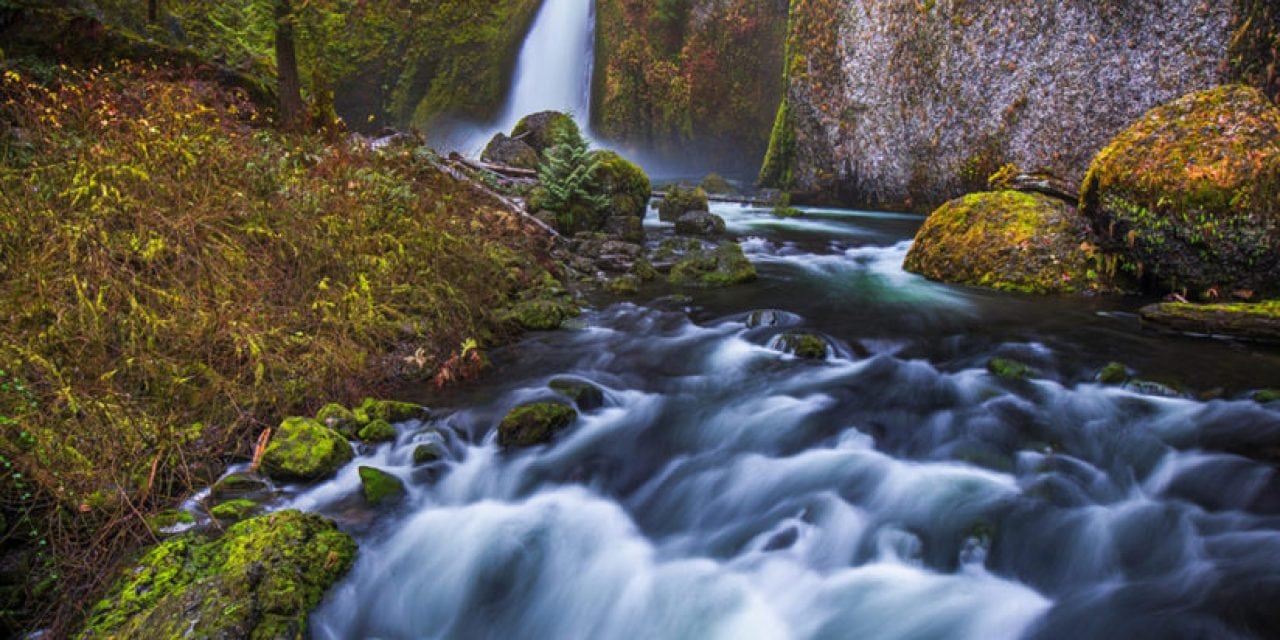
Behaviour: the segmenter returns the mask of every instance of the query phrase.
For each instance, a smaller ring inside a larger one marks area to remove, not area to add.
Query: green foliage
[[[569,233],[596,228],[602,215],[606,212],[610,204],[608,195],[596,192],[593,187],[594,175],[601,163],[599,158],[593,158],[582,136],[563,128],[556,137],[556,144],[545,152],[545,159],[539,169],[539,177],[544,194],[540,201],[540,207],[555,213],[558,230]]]

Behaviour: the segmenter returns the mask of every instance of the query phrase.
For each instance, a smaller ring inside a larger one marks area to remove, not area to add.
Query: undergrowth
[[[545,280],[539,261],[547,241],[477,191],[435,169],[429,152],[409,145],[376,151],[357,143],[329,144],[319,137],[285,135],[259,127],[258,110],[240,94],[162,69],[123,65],[107,70],[60,70],[61,81],[41,85],[22,70],[5,70],[0,81],[0,371],[0,534],[3,551],[0,629],[13,633],[30,623],[53,624],[55,637],[102,584],[122,550],[150,539],[142,519],[215,476],[229,460],[246,456],[259,430],[286,415],[310,412],[326,401],[350,402],[407,375],[430,379],[461,344],[488,344],[505,330],[497,319],[510,294]]]

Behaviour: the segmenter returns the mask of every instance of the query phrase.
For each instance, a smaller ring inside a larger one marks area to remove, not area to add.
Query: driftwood
[[[482,183],[458,169],[454,164],[461,164],[470,167],[469,163],[460,163],[454,157],[458,154],[451,154],[450,159],[452,164],[448,164],[432,161],[433,166],[454,179],[469,186],[473,190],[478,192],[494,200],[510,212],[520,217],[541,229],[554,238],[561,240],[562,236],[556,230],[542,221],[526,212],[524,204],[519,200],[505,196],[494,191]]]
[[[455,152],[449,155],[450,161],[481,171],[486,171],[511,178],[532,179],[536,180],[538,176],[537,172],[533,170],[469,159]]]

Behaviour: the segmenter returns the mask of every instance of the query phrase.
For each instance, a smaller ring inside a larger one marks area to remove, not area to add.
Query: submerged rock
[[[1129,370],[1123,363],[1117,362],[1110,362],[1101,369],[1097,376],[1097,380],[1101,383],[1107,385],[1116,385],[1123,384],[1129,377]]]
[[[362,486],[363,494],[367,503],[372,506],[376,506],[385,502],[399,497],[404,494],[405,490],[404,484],[398,477],[376,468],[367,466],[359,466],[358,471]]]
[[[666,222],[675,222],[686,213],[692,211],[709,211],[709,207],[707,195],[701,188],[687,189],[677,186],[672,186],[658,205],[659,220]]]
[[[827,343],[821,336],[809,333],[786,333],[779,336],[776,341],[777,348],[785,352],[804,359],[825,359],[827,354]]]
[[[260,508],[260,504],[252,500],[240,498],[218,504],[210,508],[209,512],[211,516],[219,520],[226,521],[239,521],[244,519]]]
[[[1149,111],[1097,155],[1084,182],[1081,201],[1083,212],[1111,242],[1111,249],[1128,260],[1153,289],[1183,291],[1200,297],[1215,288],[1224,294],[1235,289],[1280,292],[1280,110],[1257,90],[1235,84],[1191,94]]]
[[[263,471],[272,478],[284,480],[317,481],[329,477],[353,458],[352,448],[343,436],[313,419],[300,417],[293,417],[285,420],[275,431],[268,445],[262,460]]]
[[[540,162],[539,152],[523,140],[510,137],[502,133],[498,133],[489,142],[481,155],[481,160],[491,163],[532,170],[537,169]]]
[[[397,433],[394,427],[387,421],[380,419],[376,419],[371,421],[359,431],[358,436],[361,441],[368,443],[378,443],[392,441],[396,439]]]
[[[245,496],[264,493],[270,490],[270,485],[266,480],[252,473],[238,472],[229,474],[220,479],[213,484],[210,494],[213,498],[221,500],[240,498]]]
[[[1280,300],[1257,303],[1206,304],[1172,303],[1162,303],[1143,307],[1139,312],[1142,322],[1179,332],[1220,335],[1268,341],[1280,341]]]
[[[716,237],[725,233],[726,225],[724,219],[717,215],[704,211],[688,211],[679,217],[675,222],[676,233],[684,235]]]
[[[753,281],[757,276],[756,270],[737,243],[727,242],[712,250],[698,249],[691,250],[673,265],[667,281],[675,286],[706,288],[721,287]]]
[[[592,411],[603,406],[605,398],[602,390],[594,384],[568,378],[555,378],[547,385],[554,391],[574,401],[579,410],[586,411]]]
[[[1005,380],[1025,380],[1030,378],[1034,374],[1034,370],[1030,366],[1018,361],[997,357],[990,360],[987,365],[987,369],[992,375]]]
[[[904,263],[904,269],[935,280],[1029,293],[1069,293],[1107,288],[1095,268],[1087,223],[1070,204],[1039,194],[1004,191],[972,194],[945,204],[929,217],[918,233]]]
[[[543,402],[521,405],[511,410],[503,419],[498,427],[498,436],[499,444],[504,447],[527,447],[550,442],[556,434],[570,426],[578,417],[578,412],[566,404],[555,402]]]
[[[203,534],[191,533],[168,540],[151,549],[117,581],[111,592],[94,606],[81,637],[88,639],[127,638],[251,638],[292,639],[306,637],[308,612],[318,604],[327,588],[347,572],[357,551],[354,540],[320,515],[283,511],[233,524],[220,539],[211,539]]]

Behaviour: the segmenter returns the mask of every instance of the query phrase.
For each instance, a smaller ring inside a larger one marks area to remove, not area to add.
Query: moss
[[[1107,250],[1131,259],[1151,289],[1161,292],[1175,290],[1198,296],[1248,289],[1266,293],[1280,291],[1280,111],[1255,89],[1231,85],[1191,94],[1153,109],[1111,141],[1094,159],[1081,189],[1082,210],[1108,242]]]
[[[608,216],[619,217],[644,218],[652,190],[649,176],[637,165],[629,161],[612,150],[598,150],[591,153],[589,160],[597,166],[592,178],[592,192],[606,195],[609,199]]]
[[[1280,299],[1256,303],[1194,304],[1186,303],[1165,303],[1147,306],[1140,310],[1139,314],[1143,322],[1176,331],[1201,334],[1224,335],[1268,341],[1280,341]]]
[[[1263,389],[1255,392],[1252,397],[1256,402],[1265,404],[1280,401],[1280,389]]]
[[[170,509],[154,514],[146,519],[147,524],[153,533],[159,534],[178,526],[194,524],[195,520],[192,514],[184,510]]]
[[[932,279],[1027,293],[1067,293],[1110,289],[1095,260],[1087,225],[1072,206],[1041,194],[1005,191],[971,194],[943,205],[928,218],[918,233],[904,263],[904,268]]]
[[[368,443],[377,443],[393,441],[396,439],[397,435],[396,429],[387,421],[380,419],[376,419],[371,421],[359,431],[358,436],[361,441]]]
[[[285,480],[317,481],[329,477],[354,457],[348,441],[335,431],[310,418],[293,417],[285,420],[275,431],[263,457],[263,469],[270,477]]]
[[[441,446],[435,443],[426,443],[415,446],[412,454],[412,458],[415,465],[420,465],[427,464],[438,461],[444,457],[444,452]]]
[[[568,136],[574,139],[582,139],[580,128],[570,115],[555,111],[545,111],[527,115],[521,118],[512,131],[511,137],[520,139],[531,147],[540,155],[544,154],[548,149],[555,145],[562,136]]]
[[[659,220],[666,222],[675,222],[688,211],[709,211],[707,193],[700,188],[688,189],[673,185],[658,204]]]
[[[397,477],[374,467],[362,466],[358,468],[363,494],[367,503],[373,506],[398,498],[404,494],[405,490],[403,482]]]
[[[260,508],[259,504],[253,500],[243,499],[236,499],[218,504],[210,509],[210,515],[219,520],[230,521],[239,521],[244,519]]]
[[[706,175],[701,182],[699,186],[707,193],[722,194],[733,194],[737,192],[731,183],[719,174],[714,172]]]
[[[530,300],[515,305],[512,309],[512,319],[523,328],[529,330],[553,330],[559,328],[565,320],[576,315],[574,308],[570,304],[549,300]]]
[[[594,384],[568,378],[557,378],[550,380],[548,387],[573,401],[580,411],[591,411],[604,406],[604,392]]]
[[[412,403],[387,400],[377,400],[370,398],[365,398],[358,409],[359,414],[367,417],[368,421],[379,420],[394,424],[420,418],[425,413],[425,407]]]
[[[1013,360],[1002,358],[992,358],[987,365],[987,369],[992,375],[1005,380],[1025,380],[1030,378],[1034,374],[1034,370],[1029,366],[1023,363]]]
[[[233,498],[268,490],[269,486],[265,480],[251,473],[238,472],[227,475],[215,482],[211,489],[211,496],[216,499]]]
[[[611,279],[607,282],[606,287],[611,293],[621,296],[632,296],[638,294],[639,290],[640,280],[637,276],[629,274],[624,274]]]
[[[820,360],[826,358],[827,352],[826,341],[819,336],[807,333],[786,333],[779,336],[777,343],[782,350],[799,358]]]
[[[712,250],[693,249],[673,265],[667,281],[674,286],[704,288],[716,288],[745,283],[755,280],[757,276],[756,270],[737,243],[727,242]]]
[[[638,278],[642,282],[648,282],[654,280],[659,276],[658,272],[648,260],[641,258],[635,261],[630,269],[630,273]]]
[[[514,408],[503,418],[498,427],[498,439],[501,446],[509,448],[528,447],[549,442],[556,434],[572,425],[578,416],[578,412],[566,404],[554,402],[543,402],[523,405]]]
[[[1103,384],[1108,385],[1114,385],[1123,384],[1129,377],[1129,370],[1123,363],[1117,362],[1110,362],[1101,369],[1097,376],[1097,380]]]
[[[308,612],[318,604],[327,588],[349,570],[357,548],[351,537],[337,530],[332,522],[320,516],[293,511],[283,511],[233,524],[222,538],[213,540],[201,534],[185,534],[152,548],[120,578],[106,598],[96,603],[81,637],[88,639],[138,637],[161,638],[189,637],[194,628],[202,637],[289,638],[305,636]]]
[[[789,206],[776,206],[771,211],[772,215],[779,218],[793,218],[802,217],[804,214],[802,210]]]
[[[336,403],[331,403],[326,405],[316,414],[315,419],[330,428],[347,437],[353,437],[360,427],[360,422],[352,411]]]

